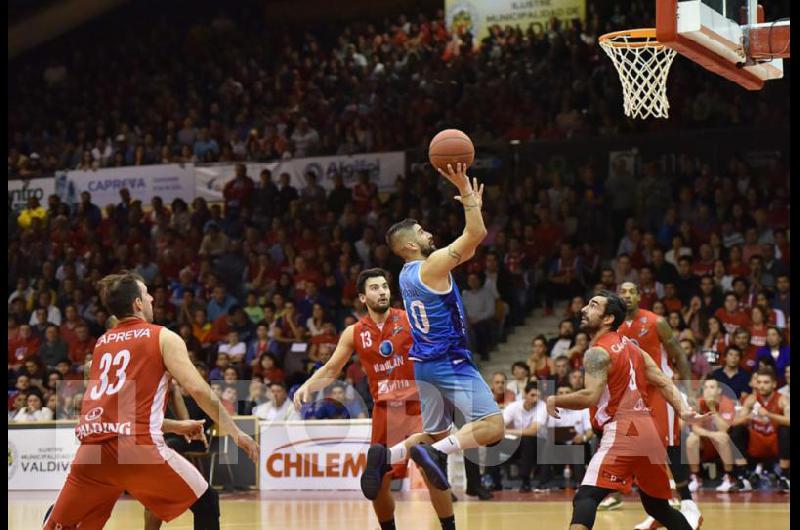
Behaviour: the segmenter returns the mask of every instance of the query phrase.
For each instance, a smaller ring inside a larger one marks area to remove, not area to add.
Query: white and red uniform
[[[627,337],[649,355],[655,363],[668,377],[672,378],[674,371],[668,355],[658,333],[657,325],[658,315],[640,308],[635,318],[622,323],[618,330],[620,334]],[[654,387],[648,385],[647,389],[653,416],[660,437],[666,447],[680,445],[680,425],[674,410]]]
[[[411,435],[422,432],[421,407],[414,376],[413,361],[408,358],[408,353],[413,341],[407,316],[404,310],[391,308],[384,323],[381,328],[367,315],[354,324],[353,336],[355,349],[368,380],[370,391],[374,401],[372,424],[372,444],[379,443],[389,447],[401,442]],[[392,465],[392,475],[396,478],[406,477],[407,463]]]
[[[593,346],[602,348],[611,356],[606,386],[598,404],[590,409],[590,417],[594,431],[603,432],[598,450],[590,461],[582,485],[601,487],[626,493],[630,492],[634,480],[642,491],[654,498],[671,499],[670,476],[667,466],[666,450],[660,439],[651,417],[648,398],[645,361],[638,349],[625,337],[616,332],[608,332],[595,340]]]
[[[761,416],[754,416],[749,426],[748,449],[748,456],[760,460],[770,460],[779,458],[778,429],[778,425],[772,419],[765,419]],[[757,403],[762,407],[772,413],[780,415],[784,415],[783,408],[780,403],[781,394],[774,391],[769,399],[765,399],[758,393],[756,393]]]
[[[195,467],[165,444],[161,428],[167,403],[169,376],[164,365],[159,342],[162,327],[134,318],[122,322],[99,338],[95,346],[90,374],[83,400],[80,421],[75,433],[81,442],[65,484],[45,525],[46,529],[78,528],[82,530],[101,529],[110,516],[116,500],[126,491],[162,520],[169,521],[177,517],[192,505],[208,489],[208,484]]]

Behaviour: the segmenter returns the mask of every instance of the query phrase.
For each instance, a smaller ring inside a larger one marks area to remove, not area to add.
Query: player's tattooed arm
[[[689,381],[691,378],[691,369],[685,353],[667,320],[660,316],[657,321],[657,330],[662,343],[663,343],[672,361],[675,365],[682,381]]]
[[[610,359],[608,354],[603,348],[592,347],[585,352],[583,361],[585,370],[585,388],[579,391],[564,395],[550,396],[547,400],[553,400],[555,408],[559,407],[577,410],[588,408],[597,404],[606,386]]]
[[[451,258],[455,259],[457,263],[460,263],[462,259],[463,255],[454,248],[452,244],[448,246],[448,254]]]

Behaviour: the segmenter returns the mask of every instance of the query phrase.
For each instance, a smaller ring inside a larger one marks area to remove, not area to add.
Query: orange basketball
[[[462,131],[455,129],[447,129],[436,134],[429,144],[429,161],[435,167],[440,168],[446,171],[448,164],[452,164],[454,168],[456,163],[463,163],[470,166],[474,159],[474,147],[469,137]]]

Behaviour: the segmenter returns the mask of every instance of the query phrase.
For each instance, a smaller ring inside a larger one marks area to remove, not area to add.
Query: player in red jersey
[[[362,271],[357,280],[359,299],[367,306],[368,314],[344,330],[333,354],[326,364],[319,369],[295,392],[294,401],[297,410],[312,399],[313,394],[332,383],[355,351],[368,379],[370,392],[374,401],[371,443],[373,448],[377,445],[384,448],[404,443],[408,447],[424,441],[431,442],[422,431],[420,401],[414,377],[413,361],[407,357],[413,341],[405,310],[390,308],[390,292],[385,271],[376,268]],[[367,465],[367,469],[384,469],[385,473],[379,477],[370,477],[367,471],[362,477],[362,489],[372,503],[382,530],[394,529],[394,502],[390,489],[392,478],[404,478],[407,472],[407,459],[391,466],[375,466]],[[455,529],[450,489],[442,490],[429,486],[431,501],[440,519],[443,530]],[[367,460],[377,455],[371,448]]]
[[[593,337],[591,346],[584,355],[585,389],[573,393],[548,397],[546,403],[549,414],[558,418],[558,408],[579,409],[589,408],[594,431],[603,433],[600,446],[589,464],[584,479],[573,500],[573,514],[570,530],[585,530],[593,527],[598,505],[612,491],[630,492],[634,479],[639,487],[641,500],[646,512],[670,530],[690,530],[691,526],[682,514],[668,505],[671,494],[670,477],[666,462],[666,452],[651,417],[649,387],[654,387],[685,421],[692,423],[704,419],[684,403],[671,378],[662,372],[650,356],[617,331],[625,318],[626,310],[624,303],[615,293],[604,291],[592,298],[582,310],[581,327]]]
[[[624,281],[618,288],[618,294],[627,307],[626,319],[620,326],[617,332],[627,337],[649,355],[655,363],[667,376],[673,377],[674,367],[678,368],[681,380],[688,382],[691,378],[691,369],[684,352],[666,319],[639,307],[640,292],[636,284]],[[659,436],[666,448],[675,487],[680,497],[680,509],[694,530],[698,529],[702,518],[699,508],[692,498],[692,494],[688,487],[690,475],[687,460],[682,458],[680,442],[681,438],[681,427],[674,411],[663,397],[650,385],[648,391],[652,413]],[[653,517],[647,517],[644,521],[635,526],[635,530],[654,530],[661,527]],[[610,502],[621,503],[618,496]]]
[[[140,502],[160,520],[171,521],[190,507],[197,523],[209,528],[219,528],[219,508],[216,494],[201,475],[188,461],[166,446],[162,432],[168,384],[170,375],[193,397],[204,411],[256,462],[258,457],[258,448],[254,441],[237,427],[191,362],[185,344],[179,335],[165,328],[151,324],[153,318],[152,299],[142,278],[137,274],[124,271],[120,274],[108,276],[101,281],[101,298],[108,311],[119,318],[119,323],[98,339],[93,354],[93,359],[76,434],[81,442],[62,491],[46,517],[44,527],[51,530],[91,530],[103,528],[118,498],[126,491]]]

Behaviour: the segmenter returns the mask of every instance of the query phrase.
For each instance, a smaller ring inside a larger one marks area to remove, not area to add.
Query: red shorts
[[[73,461],[65,484],[60,493],[50,516],[45,523],[45,529],[71,529],[80,524],[80,530],[102,529],[109,517],[118,498],[126,491],[163,521],[175,519],[195,503],[208,487],[207,482],[195,467],[176,452],[163,445],[135,445],[132,438],[121,438],[95,445],[84,444],[79,449]]]
[[[747,456],[757,460],[773,460],[779,458],[779,448],[777,431],[771,435],[764,435],[750,428],[749,432]]]
[[[593,486],[615,490],[625,493],[629,493],[635,480],[639,488],[651,497],[662,499],[672,499],[670,484],[671,476],[668,468],[666,451],[650,418],[640,418],[636,420],[615,420],[605,425],[599,448],[589,463],[582,485]]]
[[[391,447],[403,441],[410,436],[422,432],[421,409],[419,401],[396,402],[388,402],[382,401],[376,403],[373,410],[371,444],[379,443]],[[407,462],[393,465],[391,473],[393,478],[405,478],[407,474]]]

